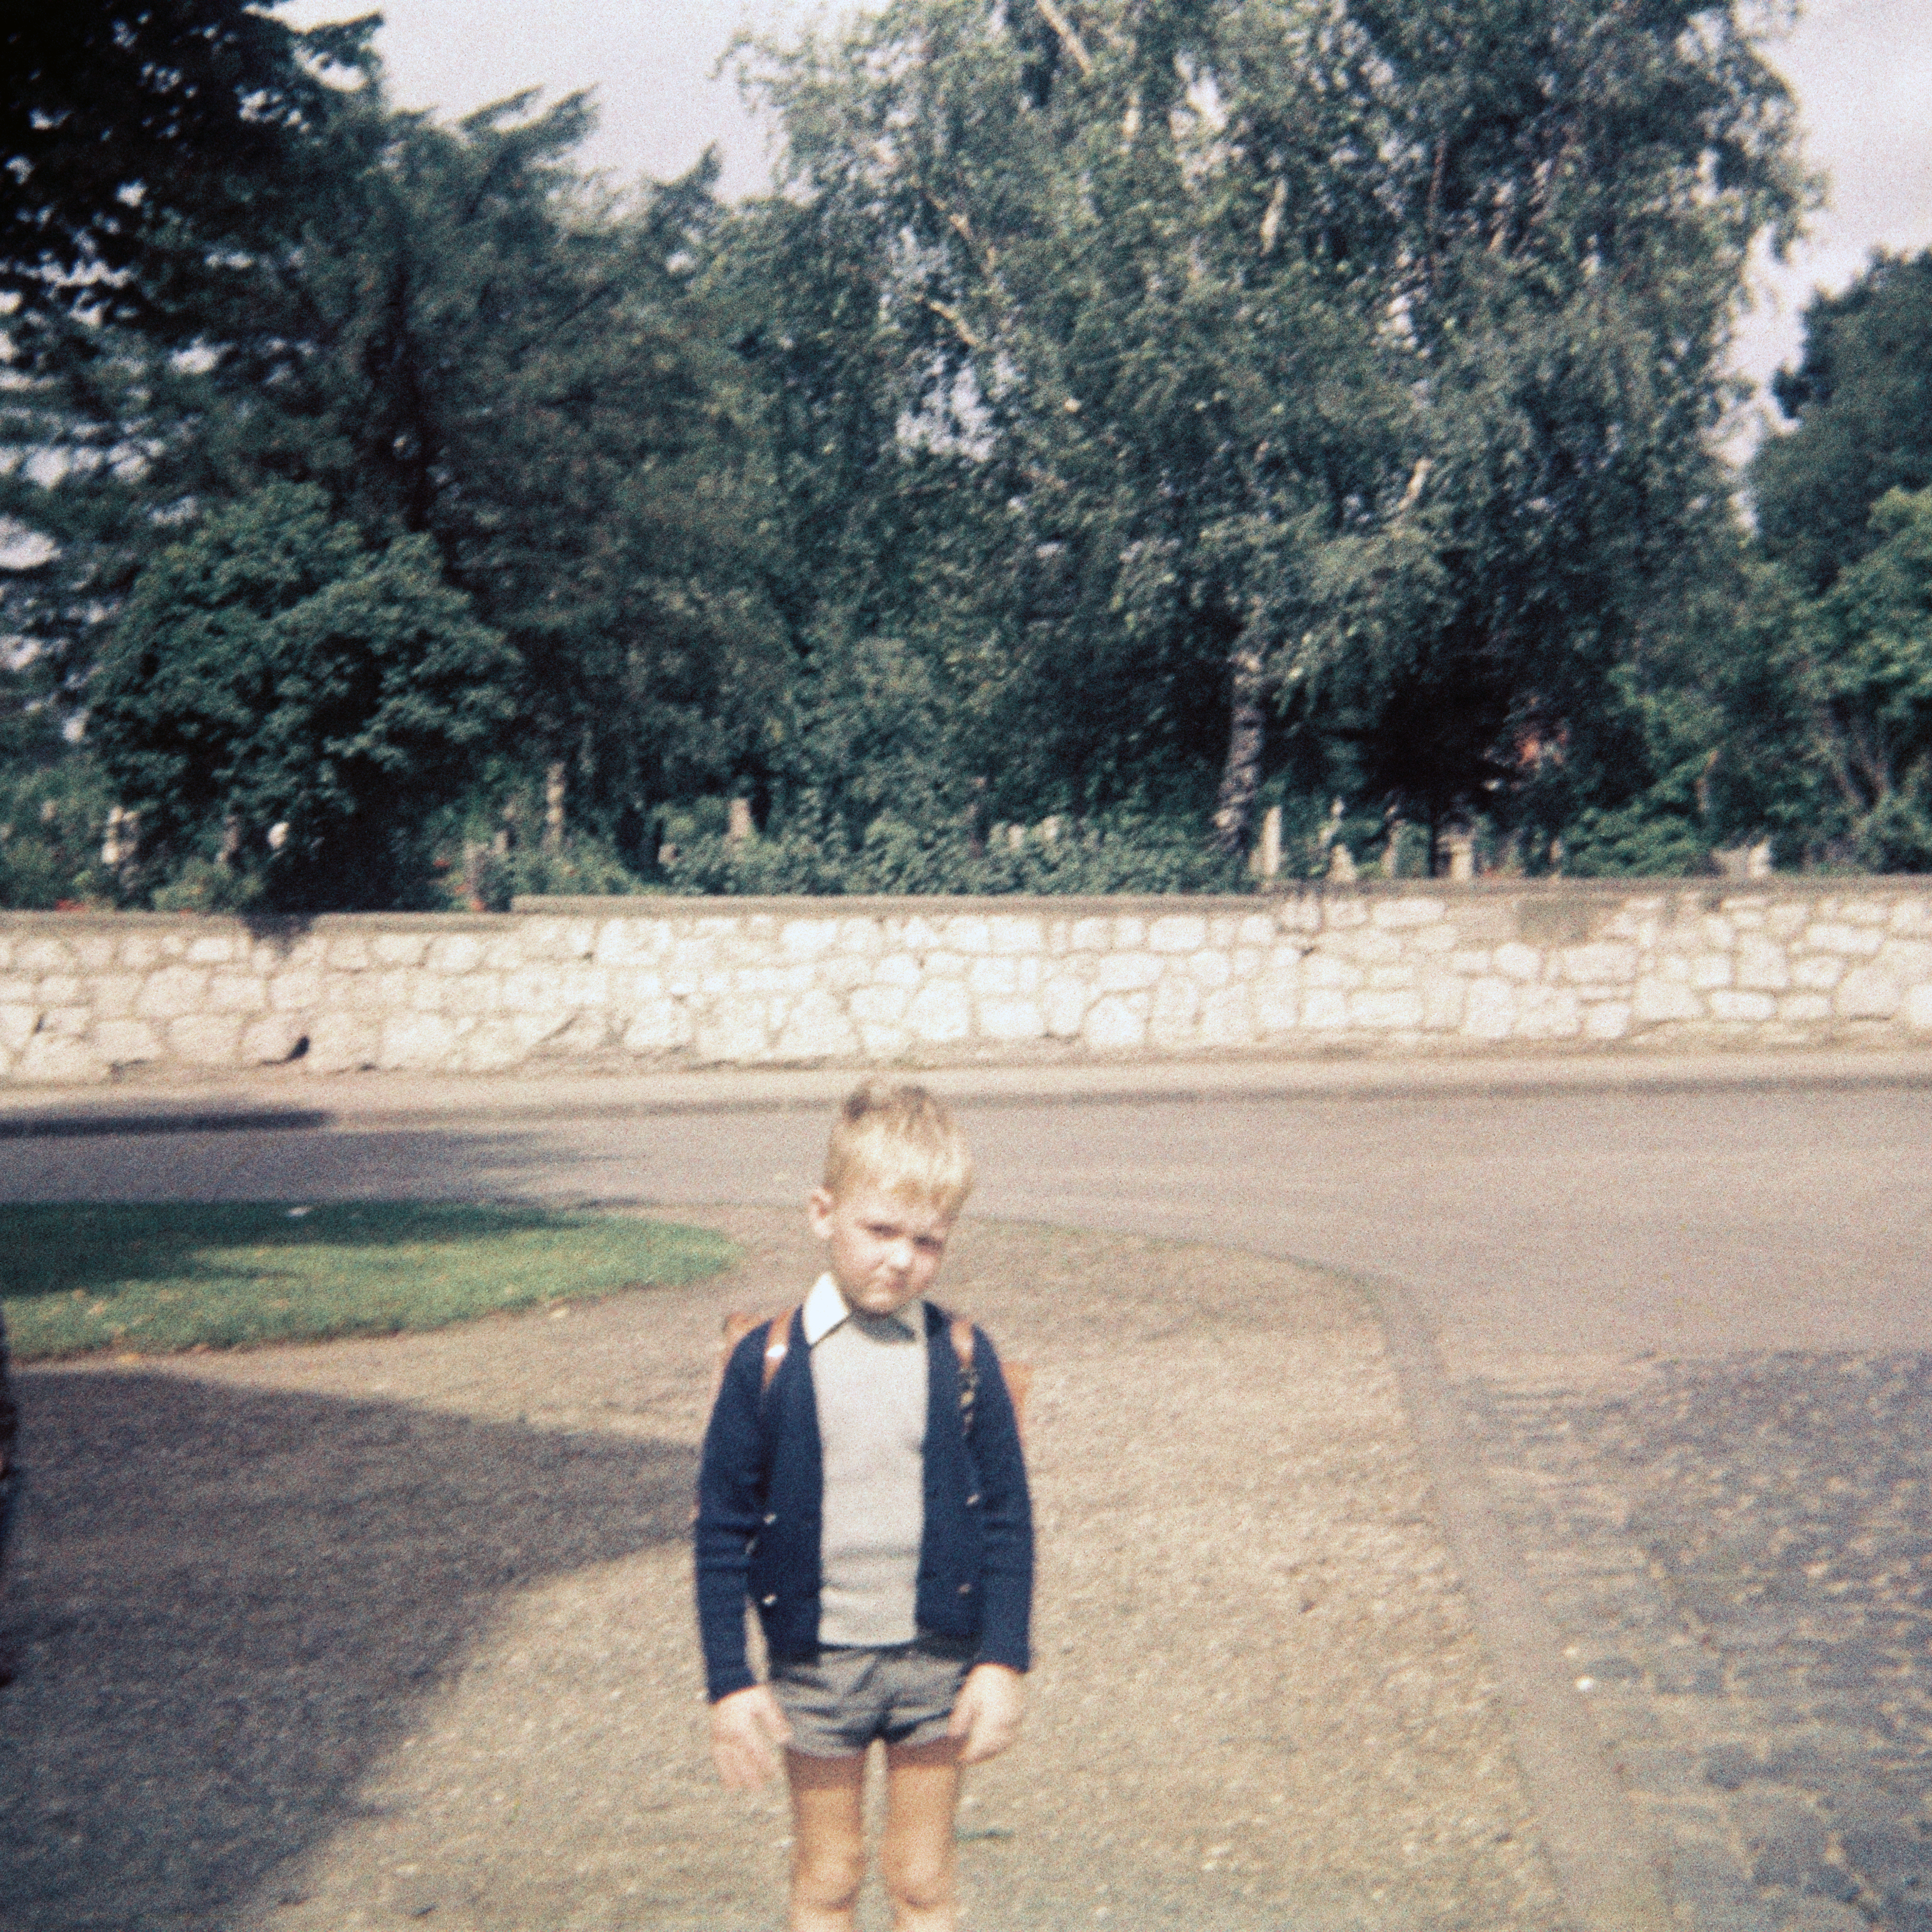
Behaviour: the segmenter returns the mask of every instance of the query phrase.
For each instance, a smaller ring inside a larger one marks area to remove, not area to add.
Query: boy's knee
[[[882,1857],[882,1874],[889,1894],[897,1904],[908,1910],[924,1912],[936,1912],[951,1903],[956,1879],[951,1859],[943,1854],[888,1850]]]
[[[836,1912],[850,1910],[856,1902],[864,1876],[865,1860],[862,1845],[855,1844],[820,1846],[800,1853],[794,1862],[793,1882],[794,1896],[817,1910]]]

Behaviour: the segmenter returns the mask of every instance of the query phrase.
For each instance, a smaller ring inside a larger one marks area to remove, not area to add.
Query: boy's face
[[[813,1232],[827,1246],[829,1268],[850,1307],[869,1313],[891,1315],[925,1292],[937,1274],[951,1228],[951,1216],[932,1204],[892,1192],[875,1185],[862,1185],[838,1198],[822,1186],[811,1196],[807,1210]]]

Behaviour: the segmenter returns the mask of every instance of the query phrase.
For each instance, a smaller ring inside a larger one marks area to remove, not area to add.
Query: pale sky
[[[766,165],[764,136],[745,113],[730,78],[712,79],[712,70],[741,21],[780,27],[811,17],[803,0],[373,0],[386,19],[379,42],[399,103],[458,114],[532,86],[553,98],[582,88],[595,89],[602,119],[586,158],[620,182],[681,173],[713,142],[724,154],[725,190],[741,194],[762,184]],[[1766,266],[1757,310],[1745,320],[1735,358],[1740,371],[1760,382],[1798,351],[1800,313],[1813,287],[1842,288],[1876,245],[1905,251],[1932,247],[1932,6],[1925,0],[1810,0],[1796,28],[1767,49],[1800,100],[1810,161],[1830,176],[1829,200],[1787,265]],[[304,22],[354,14],[362,6],[297,0],[284,16]]]

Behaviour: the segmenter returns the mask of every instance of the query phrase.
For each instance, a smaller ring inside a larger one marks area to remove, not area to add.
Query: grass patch
[[[695,1280],[722,1270],[736,1258],[735,1245],[715,1232],[646,1220],[529,1208],[404,1202],[359,1202],[310,1207],[284,1204],[0,1206],[0,1301],[12,1350],[20,1360],[71,1356],[110,1348],[146,1353],[434,1328],[480,1315]]]

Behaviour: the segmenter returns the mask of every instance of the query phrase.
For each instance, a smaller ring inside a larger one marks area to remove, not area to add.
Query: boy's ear
[[[829,1190],[822,1186],[814,1190],[808,1198],[807,1212],[808,1222],[814,1234],[822,1240],[830,1238],[832,1231],[832,1220],[837,1204],[836,1198]]]

